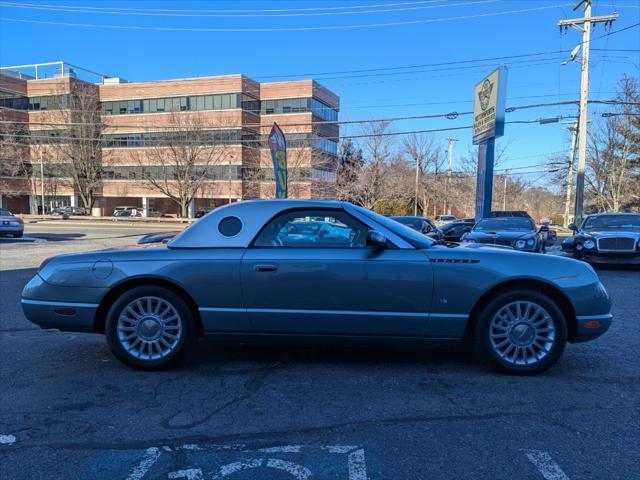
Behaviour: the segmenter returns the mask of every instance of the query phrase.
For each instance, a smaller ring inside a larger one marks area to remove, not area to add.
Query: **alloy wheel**
[[[169,302],[159,297],[151,296],[145,296],[133,300],[123,308],[118,318],[117,327],[118,339],[122,346],[131,356],[144,361],[156,360],[166,357],[176,349],[183,334],[183,323],[177,309]]]
[[[545,308],[533,301],[515,301],[501,307],[492,318],[489,329],[490,343],[493,350],[503,361],[513,365],[521,366],[534,365],[538,363],[548,355],[553,347],[556,339],[556,329],[554,321]]]

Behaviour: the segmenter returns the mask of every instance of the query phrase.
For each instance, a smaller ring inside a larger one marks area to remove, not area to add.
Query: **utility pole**
[[[42,212],[43,216],[45,213],[45,205],[44,184],[43,163],[43,153],[41,150],[40,155],[40,168],[41,190],[41,194]]]
[[[581,221],[583,215],[584,199],[584,177],[586,161],[587,129],[587,109],[589,89],[589,57],[591,30],[592,24],[605,23],[605,29],[620,16],[616,13],[611,15],[592,17],[591,12],[592,8],[591,0],[581,0],[573,7],[574,12],[584,4],[584,18],[562,20],[557,23],[562,32],[570,27],[582,32],[582,50],[581,79],[578,136],[578,164],[577,173],[574,218],[575,223]]]
[[[506,206],[507,186],[507,177],[509,172],[507,171],[506,170],[504,176],[503,195],[503,206],[502,210],[505,211],[506,211]]]
[[[414,209],[414,216],[417,216],[418,208],[419,181],[420,179],[420,155],[416,154],[416,159],[415,157],[416,162],[415,179],[415,188]],[[425,208],[427,207],[422,207]]]
[[[452,214],[451,213],[451,203],[448,197],[449,187],[452,171],[453,144],[453,142],[459,141],[457,138],[447,137],[448,145],[448,165],[447,176],[445,186],[445,201],[448,206],[445,210],[448,215]]]
[[[576,143],[578,132],[578,122],[574,122],[568,129],[572,132],[572,137],[570,154],[568,167],[567,186],[565,205],[564,216],[564,227],[567,227],[570,222],[569,221],[570,207],[572,190],[573,174],[573,167],[575,156],[575,151]]]

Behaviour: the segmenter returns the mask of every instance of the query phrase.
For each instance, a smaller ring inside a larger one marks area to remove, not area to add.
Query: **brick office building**
[[[60,153],[62,144],[79,135],[70,133],[74,127],[85,133],[90,123],[101,124],[95,141],[99,146],[99,180],[95,188],[94,214],[110,215],[116,206],[132,206],[168,214],[179,214],[180,208],[158,185],[172,190],[171,176],[176,169],[163,157],[178,139],[196,139],[205,157],[194,157],[204,177],[189,207],[189,214],[241,199],[274,197],[274,185],[271,159],[265,138],[276,121],[287,136],[290,198],[329,198],[335,195],[335,173],[337,162],[338,117],[339,97],[312,80],[259,83],[243,75],[233,75],[131,83],[119,78],[102,76],[98,83],[78,78],[83,69],[58,63],[3,68],[0,72],[0,119],[2,123],[2,162],[8,165],[7,156],[25,159],[26,168],[17,173],[0,165],[0,185],[3,205],[18,213],[42,211],[42,192],[46,211],[55,206],[83,206],[81,193],[69,174],[68,161]],[[78,108],[77,90],[99,108],[97,116],[88,117]],[[56,69],[46,76],[42,73],[49,64]],[[198,159],[207,157],[200,166]],[[29,67],[32,74],[23,73]]]

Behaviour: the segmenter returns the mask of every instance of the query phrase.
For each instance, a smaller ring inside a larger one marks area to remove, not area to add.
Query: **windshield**
[[[407,226],[406,226],[391,218],[383,216],[372,211],[356,206],[354,206],[358,211],[396,234],[417,248],[429,248],[434,242],[426,236]]]
[[[496,218],[480,220],[472,230],[477,231],[531,231],[535,230],[535,226],[531,220],[526,218],[512,217],[507,218]]]
[[[419,218],[413,217],[390,217],[394,220],[415,230],[421,230],[422,226],[422,222]]]
[[[595,216],[587,217],[582,228],[587,231],[592,230],[622,230],[640,232],[640,215],[602,215],[600,216]]]

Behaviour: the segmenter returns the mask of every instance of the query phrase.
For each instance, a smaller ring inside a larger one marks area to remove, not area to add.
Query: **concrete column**
[[[0,208],[4,207],[3,206],[3,195],[0,191]]]
[[[142,197],[142,215],[143,217],[147,217],[148,216],[148,212],[149,204],[148,197]]]
[[[189,202],[188,207],[188,218],[194,218],[195,216],[195,199],[193,199]]]
[[[70,206],[73,207],[77,207],[77,197],[75,194],[70,196]]]
[[[35,212],[34,209],[34,197],[31,193],[29,196],[29,210],[31,215],[37,214],[37,208]]]

